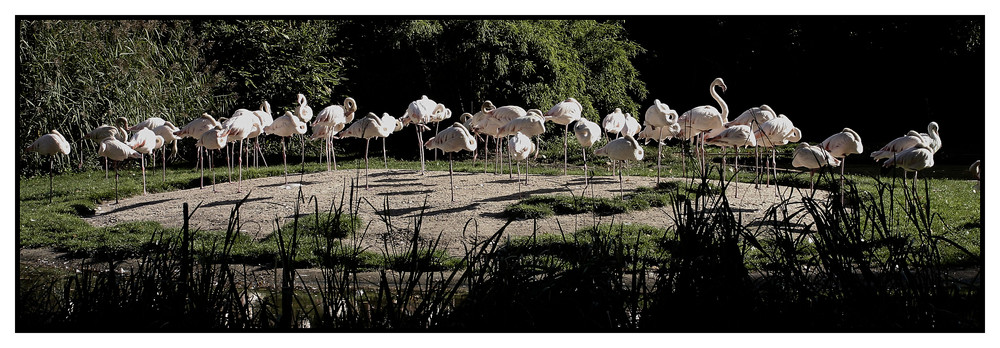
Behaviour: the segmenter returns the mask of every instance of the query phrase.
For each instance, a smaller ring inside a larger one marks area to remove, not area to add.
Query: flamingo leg
[[[203,163],[204,159],[202,153],[202,149],[200,146],[198,149],[198,163],[196,164],[196,168],[200,168],[201,172],[200,189],[204,189],[204,172]]]
[[[735,154],[734,159],[735,167],[736,169],[734,174],[736,178],[735,191],[734,197],[738,197],[739,180],[738,174],[739,176],[738,157],[739,159],[738,152],[738,147],[734,146],[734,150]]]
[[[384,161],[385,169],[388,170],[387,162],[386,145],[386,137],[383,137],[382,146],[383,144],[383,157]]]
[[[588,168],[586,157],[586,147],[582,148],[584,166],[585,172],[584,170],[585,188],[589,185],[589,181],[588,174],[589,173]]]
[[[421,163],[421,175],[425,175],[425,159],[424,144],[422,134],[422,130],[421,132],[420,128],[418,123],[416,128],[418,140],[418,145]]]
[[[115,204],[119,204],[119,197],[118,184],[119,180],[118,167],[118,163],[117,160],[114,166],[115,176]]]
[[[366,138],[365,165],[366,173],[365,178],[366,190],[369,189],[368,179],[369,171],[368,150],[369,150],[370,138],[368,138],[367,140]]]
[[[455,202],[454,193],[453,172],[453,163],[452,154],[453,153],[449,152],[449,171],[450,185],[452,202]]]
[[[287,159],[286,152],[285,139],[283,136],[281,141],[282,145],[282,152],[284,167],[284,173],[285,185],[289,184],[288,183],[287,176],[288,173],[287,168]]]
[[[166,148],[164,145],[163,150],[162,160],[163,162],[163,182],[165,182],[166,166]]]
[[[105,157],[105,175],[106,173],[105,179],[108,179],[108,159],[109,158]]]
[[[489,149],[488,151],[489,143],[489,138],[488,135],[485,139],[486,146],[484,146],[484,174],[488,173],[487,172],[488,161],[488,157]]]
[[[210,170],[212,174],[212,185],[213,193],[217,193],[215,185],[216,181],[214,168],[213,163],[213,159],[211,155],[209,155]]]
[[[433,151],[434,157],[434,161],[437,163],[438,158],[437,158],[439,150],[440,149],[436,149]],[[435,125],[435,134],[439,133],[439,130],[440,122],[436,122]]]
[[[618,173],[620,181],[620,189],[621,199],[624,201],[623,181],[622,166],[619,166],[618,169]]]
[[[240,141],[239,150],[239,159],[238,163],[239,167],[239,175],[238,188],[237,192],[242,192],[241,186],[242,184],[242,164],[244,152],[243,147],[244,143],[242,138]]]
[[[49,173],[50,183],[50,187],[49,198],[51,204],[53,200],[53,162],[50,155],[49,164],[50,164]]]
[[[227,168],[228,174],[228,182],[231,183],[231,174],[232,161],[231,156],[232,148],[231,146],[227,146],[226,151]]]
[[[565,125],[564,136],[564,171],[563,175],[567,175],[568,163],[568,128],[569,124],[568,123]]]
[[[145,168],[144,154],[140,154],[142,178],[143,186],[143,195],[146,195],[147,193],[146,187]]]
[[[304,139],[304,135],[299,135],[300,141],[300,152],[301,156],[300,165],[301,169],[300,176],[300,185],[304,180],[304,171],[305,173],[304,164],[304,150],[305,144]]]
[[[513,164],[513,161],[511,152],[509,150],[507,151],[508,155],[508,162],[509,174],[509,178],[512,178],[513,174],[513,168],[511,168],[511,164]],[[510,138],[509,135],[506,139],[509,145]]]
[[[657,169],[657,184],[658,186],[660,182],[661,172],[661,168],[662,146],[662,133],[663,127],[660,127],[657,141],[658,143]]]

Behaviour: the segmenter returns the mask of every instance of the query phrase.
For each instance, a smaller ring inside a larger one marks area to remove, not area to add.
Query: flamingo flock
[[[372,138],[383,138],[383,162],[388,170],[385,139],[412,124],[419,144],[420,175],[426,175],[425,150],[438,150],[448,154],[452,196],[454,202],[454,152],[469,151],[478,159],[477,149],[483,147],[484,172],[488,169],[492,137],[496,172],[501,174],[504,160],[503,148],[507,148],[507,162],[512,167],[516,164],[520,186],[520,162],[526,162],[524,184],[528,184],[529,160],[538,156],[540,142],[548,121],[563,126],[563,176],[569,172],[569,133],[571,126],[583,153],[584,184],[589,185],[587,151],[594,146],[593,155],[609,157],[613,175],[617,170],[623,199],[623,163],[643,161],[645,154],[639,140],[655,141],[657,145],[657,184],[661,179],[663,148],[667,140],[676,139],[693,143],[692,160],[703,175],[709,170],[705,144],[722,147],[721,168],[727,168],[726,152],[732,147],[734,176],[739,176],[740,148],[755,148],[758,171],[761,149],[770,150],[771,159],[764,161],[764,183],[769,186],[771,177],[777,177],[777,147],[802,140],[802,133],[788,116],[778,113],[766,104],[749,108],[732,120],[727,119],[731,110],[721,95],[729,89],[721,77],[709,83],[709,96],[718,104],[697,106],[681,114],[656,98],[645,111],[641,121],[622,108],[615,108],[597,123],[586,117],[598,118],[573,96],[554,104],[545,112],[514,105],[497,107],[488,99],[474,114],[465,111],[453,124],[424,141],[423,133],[453,118],[451,110],[424,95],[410,103],[399,118],[384,112],[379,116],[373,112],[354,120],[359,108],[356,99],[347,96],[342,102],[323,108],[315,117],[305,94],[296,94],[294,108],[273,119],[269,102],[263,101],[256,111],[238,109],[231,117],[218,119],[206,113],[179,127],[161,117],[151,117],[130,126],[124,117],[116,118],[116,125],[102,125],[83,137],[99,143],[98,156],[105,157],[106,179],[109,160],[115,162],[116,196],[119,162],[138,157],[142,169],[143,191],[146,195],[145,155],[152,155],[161,148],[164,182],[166,178],[167,145],[171,144],[176,157],[178,144],[183,138],[194,138],[197,149],[196,169],[201,171],[200,187],[204,188],[204,156],[214,150],[235,154],[237,161],[237,192],[242,192],[244,157],[256,166],[258,158],[265,159],[259,143],[264,135],[280,137],[285,181],[288,185],[286,138],[296,136],[300,138],[303,166],[306,134],[312,127],[310,139],[323,141],[321,161],[326,160],[328,171],[337,169],[334,140],[365,138],[365,186],[367,190],[369,173],[368,152]],[[941,146],[938,123],[930,122],[925,133],[910,131],[869,155],[877,162],[884,160],[883,167],[901,167],[905,173],[914,172],[911,186],[915,186],[916,173],[933,165],[933,156]],[[842,188],[846,156],[864,152],[860,136],[849,127],[816,145],[802,143],[793,151],[791,166],[810,170],[810,189],[814,188],[813,174],[821,168],[840,166]],[[27,149],[44,155],[69,154],[69,145],[56,130],[40,138]],[[208,155],[213,189],[216,193],[213,156]],[[608,142],[602,142],[601,133],[608,133]],[[781,194],[775,179],[776,194]]]

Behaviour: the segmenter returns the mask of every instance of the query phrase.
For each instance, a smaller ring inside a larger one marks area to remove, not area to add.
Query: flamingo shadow
[[[417,195],[428,194],[434,192],[433,190],[410,190],[408,191],[398,191],[378,193],[376,194],[378,195],[390,196],[388,195],[396,196]]]
[[[244,200],[241,198],[237,199],[212,202],[207,204],[200,205],[203,207],[209,207],[225,205],[234,205]],[[268,200],[274,197],[260,197],[256,198],[246,198],[245,203],[260,201]]]
[[[424,214],[425,217],[430,216],[434,216],[443,214],[447,214],[459,212],[466,211],[473,209],[482,203],[475,202],[465,206],[449,208],[426,212]]]
[[[305,186],[315,184],[320,182],[304,181],[293,181],[291,179],[287,185],[298,184]],[[282,182],[280,183],[271,184],[263,185],[259,185],[259,187],[274,187],[285,186],[286,184]]]
[[[126,206],[120,207],[116,207],[112,212],[116,213],[119,212],[147,206],[167,202],[174,199],[162,199],[160,200],[156,200],[138,203]]]
[[[515,193],[503,196],[491,197],[479,201],[482,202],[507,201],[511,201],[518,200],[522,198],[526,198],[532,195],[539,194],[543,194],[557,192],[565,192],[565,188],[543,188],[529,191],[522,191],[519,193]]]

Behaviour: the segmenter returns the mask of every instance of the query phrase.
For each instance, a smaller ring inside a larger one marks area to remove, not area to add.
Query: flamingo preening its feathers
[[[451,126],[440,132],[426,142],[424,145],[427,149],[439,149],[449,154],[449,173],[452,202],[454,202],[453,162],[452,153],[464,150],[466,151],[475,152],[477,148],[477,142],[473,136],[465,126],[461,123],[456,122]]]

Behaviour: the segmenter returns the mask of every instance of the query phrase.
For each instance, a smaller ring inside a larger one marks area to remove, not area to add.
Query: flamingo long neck
[[[710,93],[713,98],[720,104],[721,112],[724,122],[728,122],[728,114],[729,112],[728,107],[724,100],[718,94],[715,90],[717,84],[713,82],[710,86]]]

